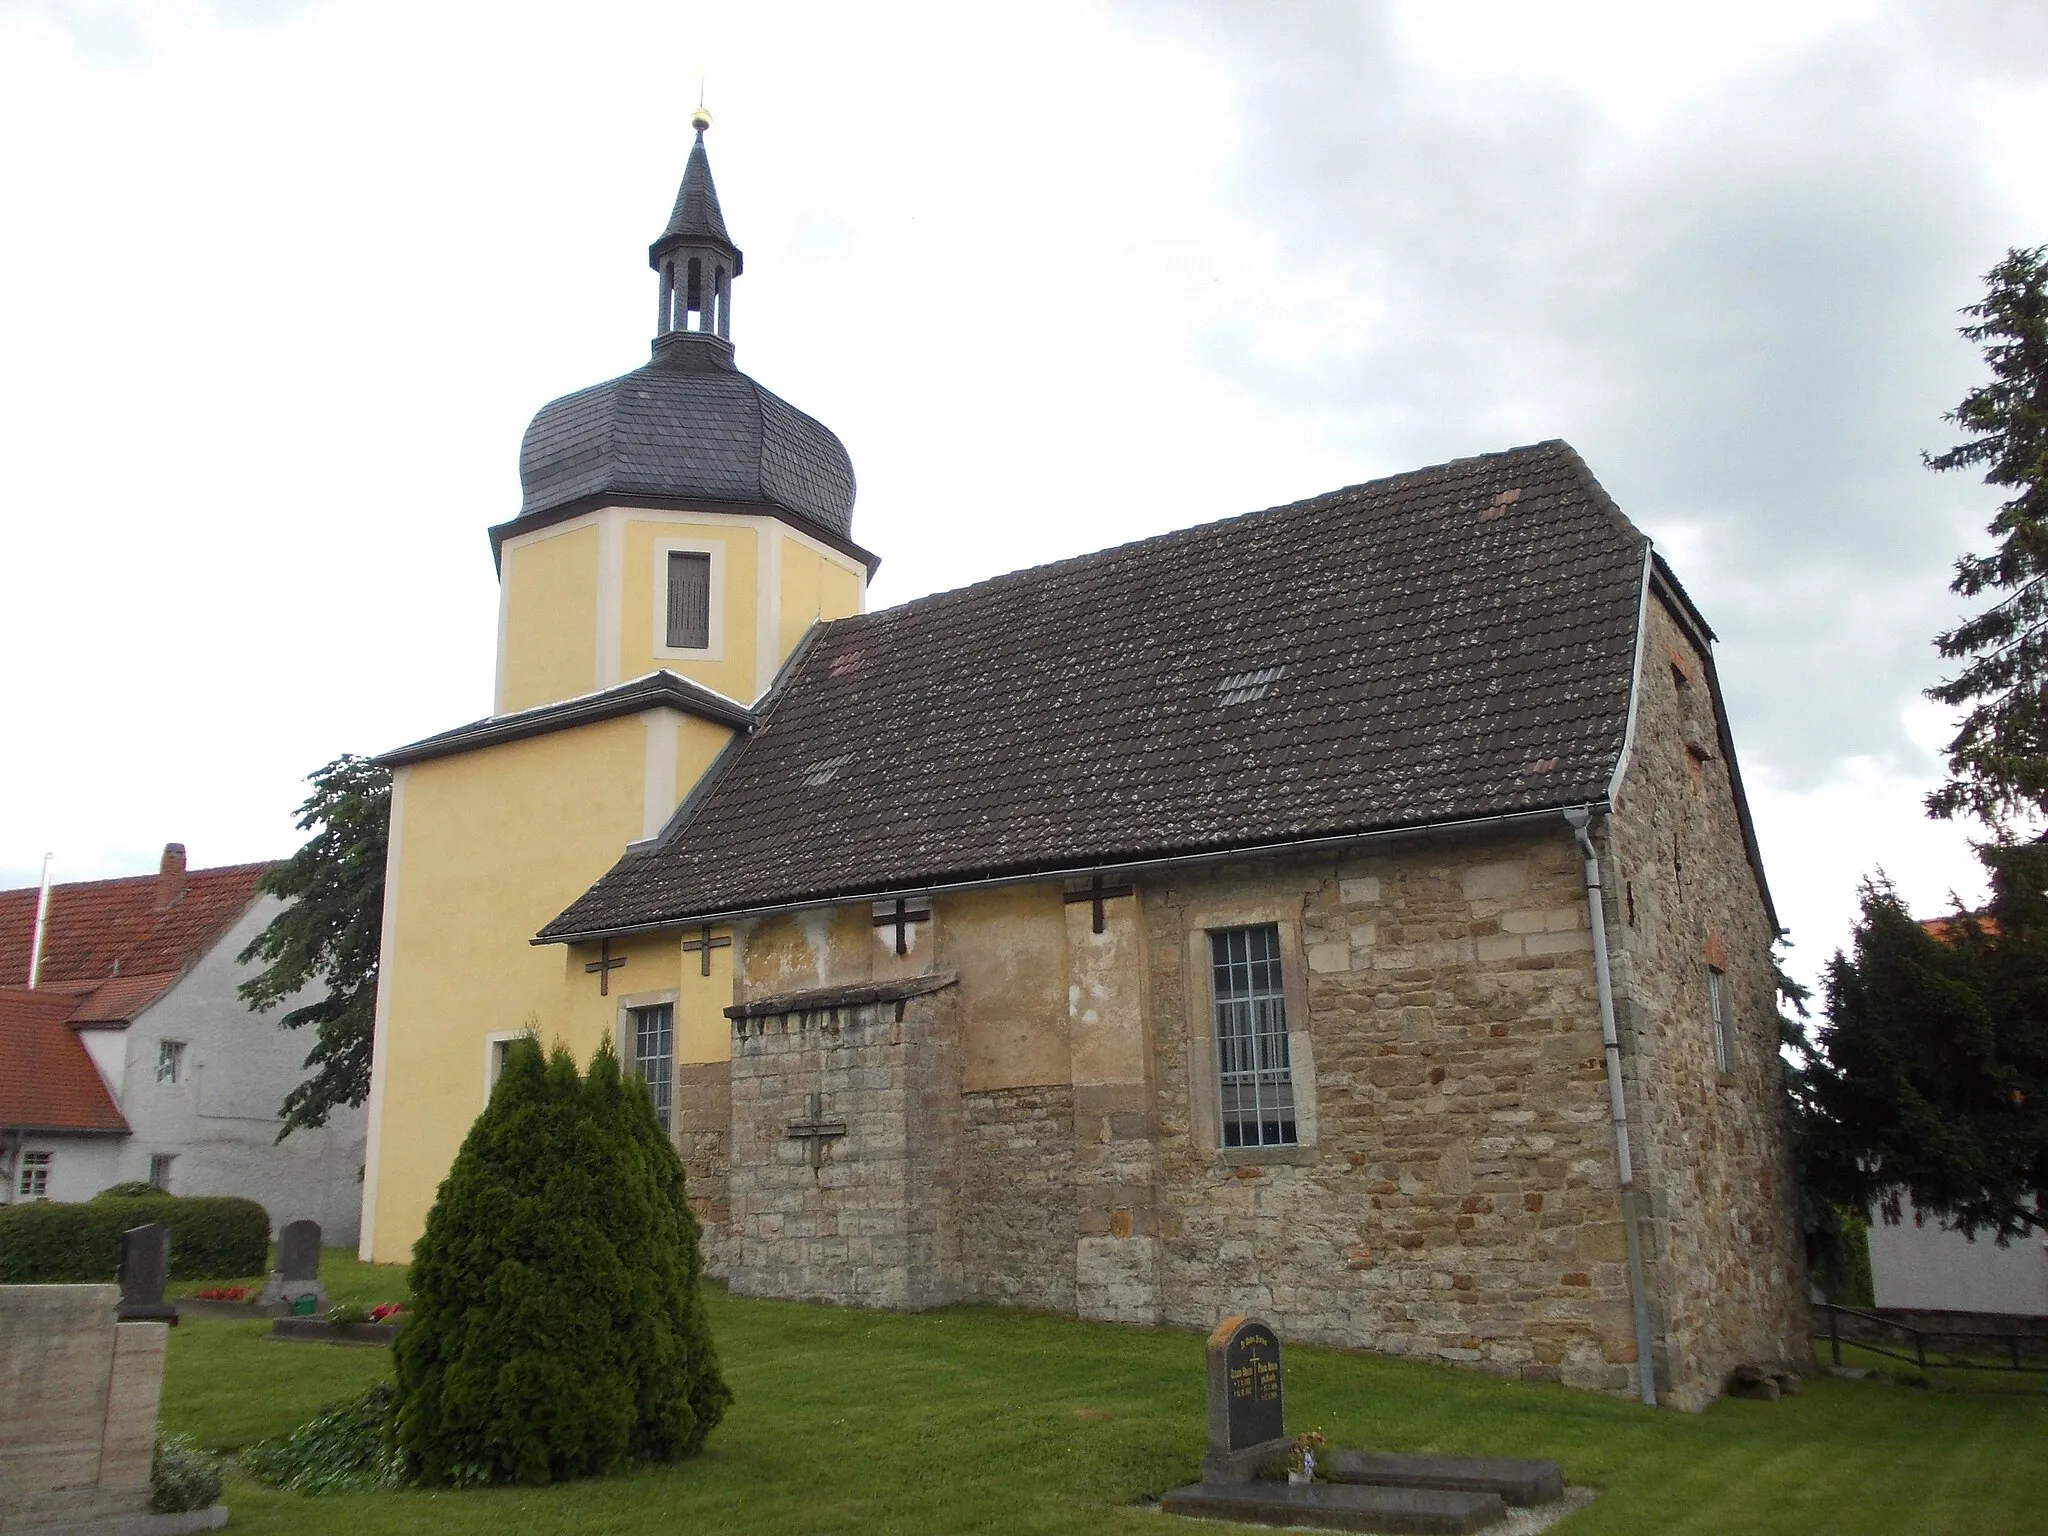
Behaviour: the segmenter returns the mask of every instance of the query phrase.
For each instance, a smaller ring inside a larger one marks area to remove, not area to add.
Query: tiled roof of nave
[[[1464,819],[1601,799],[1624,740],[1646,540],[1617,512],[1568,445],[1548,443],[1423,470],[1024,572],[820,628],[751,736],[658,846],[630,853],[542,935],[565,937],[805,900]],[[1262,697],[1226,703],[1225,681],[1278,667]]]

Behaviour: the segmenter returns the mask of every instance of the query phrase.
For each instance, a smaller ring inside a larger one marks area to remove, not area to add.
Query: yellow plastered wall
[[[726,1061],[730,1058],[731,1024],[723,1010],[735,1001],[733,970],[733,929],[714,925],[710,932],[715,945],[711,949],[707,976],[702,951],[681,951],[675,1018],[675,1056],[678,1064],[700,1064]],[[670,943],[694,945],[702,940],[701,929],[691,929],[669,937]]]
[[[587,523],[512,546],[505,551],[501,576],[504,608],[499,658],[498,713],[508,713],[588,693],[595,687],[599,576],[599,529]]]
[[[778,561],[780,572],[778,643],[783,657],[799,642],[814,620],[844,618],[863,611],[864,576],[807,543],[785,535],[781,539]]]
[[[582,971],[589,955],[527,941],[593,883],[642,832],[647,731],[639,717],[627,716],[404,768],[389,898],[394,903],[382,983],[387,993],[378,1067],[382,1093],[374,1190],[366,1191],[376,1260],[405,1260],[469,1124],[484,1103],[489,1036],[535,1023],[545,1043],[560,1037],[584,1062],[603,1030],[615,1028],[617,995],[677,986],[681,958],[674,935],[615,942],[629,964],[612,974],[611,997],[600,997],[596,978]],[[701,763],[722,728],[689,718],[679,756]]]
[[[623,528],[618,666],[621,681],[659,669],[671,670],[732,699],[749,703],[758,693],[761,589],[759,535],[755,528],[739,521],[692,521],[628,518]],[[666,557],[670,547],[700,548],[712,554],[714,591],[710,656],[669,652],[666,647]]]

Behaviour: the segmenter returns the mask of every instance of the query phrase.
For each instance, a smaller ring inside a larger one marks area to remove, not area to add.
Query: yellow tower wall
[[[731,735],[725,727],[658,709],[400,768],[395,786],[362,1244],[365,1256],[381,1262],[405,1260],[469,1125],[487,1098],[491,1041],[534,1028],[545,1045],[560,1039],[585,1063],[603,1032],[619,1030],[621,1010],[636,1000],[678,1001],[678,1032],[701,1054],[709,1048],[698,956],[681,954],[677,933],[615,941],[611,953],[628,963],[610,973],[606,991],[583,967],[599,950],[533,945],[528,941],[613,864],[627,843],[648,835],[652,807],[672,809]],[[730,1001],[730,950],[713,952],[727,990],[710,1015]],[[686,962],[692,984],[685,1007],[677,991]],[[672,732],[672,757],[655,743]],[[648,773],[660,775],[650,795]]]
[[[495,713],[510,713],[594,691],[597,672],[599,528],[588,520],[549,530],[508,546],[503,558],[498,679]]]

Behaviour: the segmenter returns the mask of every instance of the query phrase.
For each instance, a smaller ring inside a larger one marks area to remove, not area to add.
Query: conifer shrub
[[[717,1364],[699,1288],[702,1264],[697,1223],[685,1200],[682,1168],[640,1084],[623,1076],[608,1039],[583,1075],[559,1045],[545,1060],[533,1041],[515,1043],[487,1108],[471,1128],[429,1215],[412,1266],[413,1316],[395,1343],[395,1441],[422,1483],[547,1482],[610,1473],[632,1460],[672,1460],[696,1452],[731,1400]]]

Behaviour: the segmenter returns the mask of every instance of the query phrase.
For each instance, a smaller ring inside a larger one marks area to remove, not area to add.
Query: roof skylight
[[[813,763],[804,773],[803,783],[809,787],[818,787],[833,781],[852,759],[853,753],[846,753]]]
[[[1273,685],[1284,673],[1285,665],[1274,665],[1224,676],[1219,683],[1218,705],[1229,705],[1256,701],[1265,697]]]

